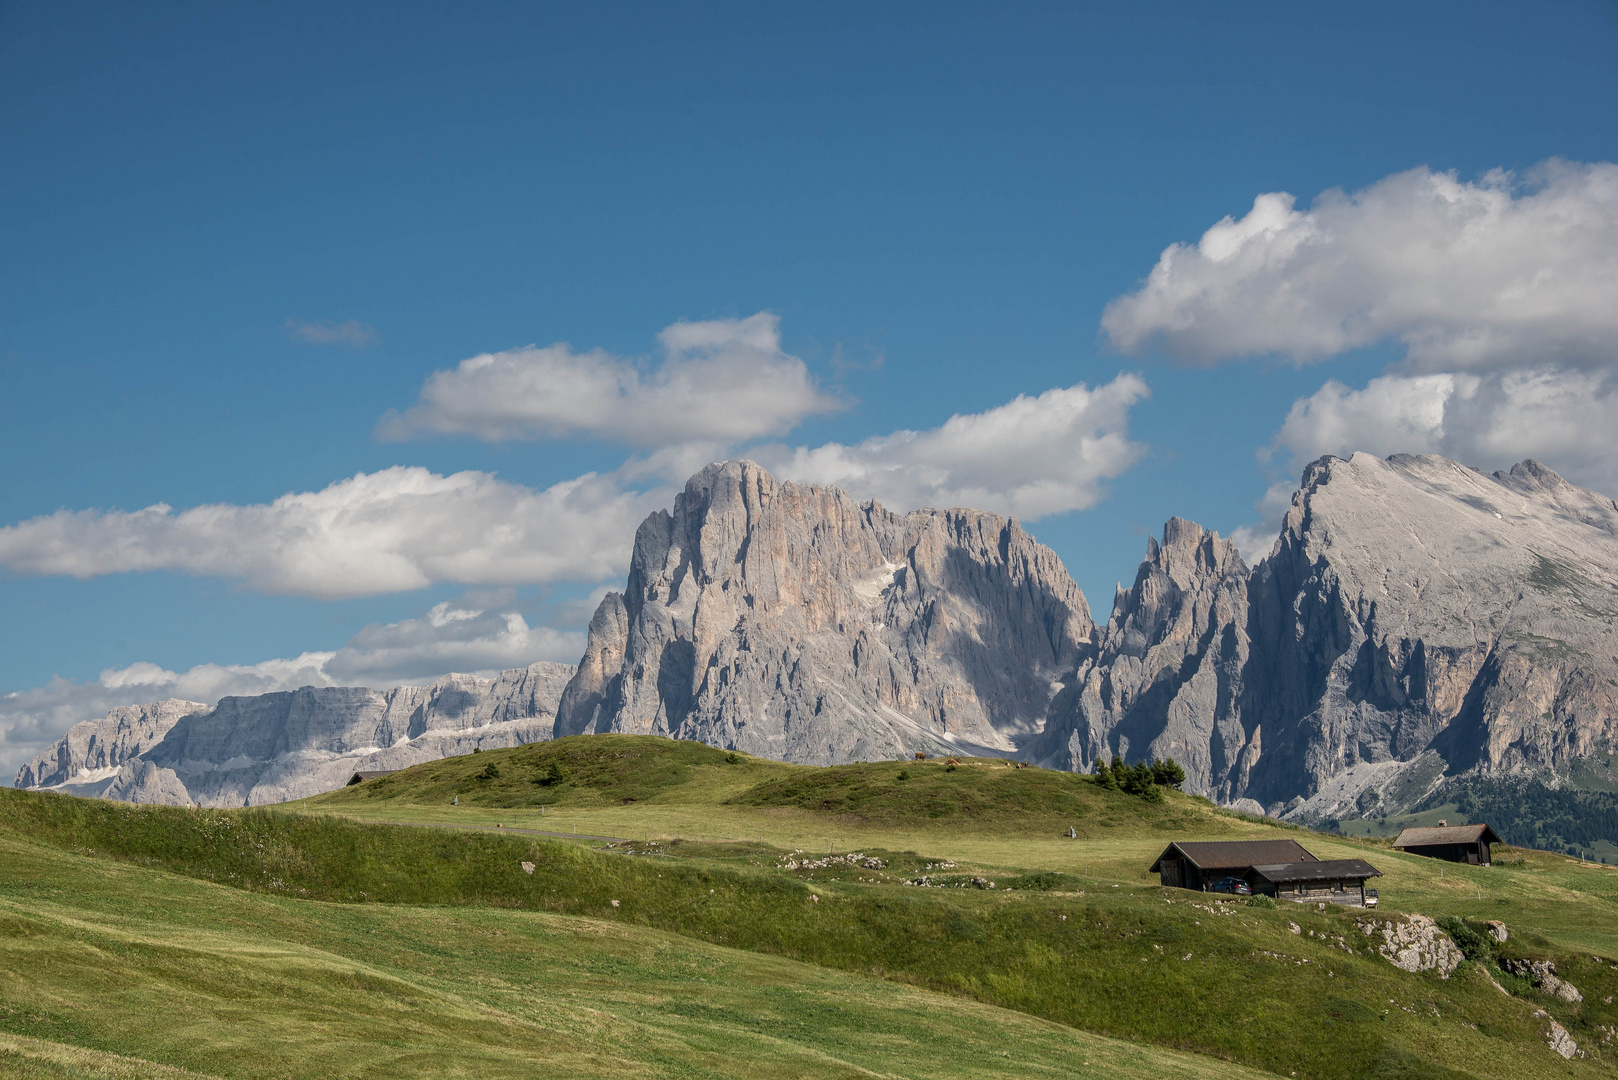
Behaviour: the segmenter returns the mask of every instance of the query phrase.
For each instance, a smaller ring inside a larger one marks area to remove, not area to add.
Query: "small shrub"
[[[1251,896],[1246,902],[1248,907],[1264,909],[1274,909],[1278,906],[1276,902],[1272,897],[1260,894]]]
[[[481,753],[481,747],[474,747],[471,753],[476,754]]]
[[[1095,765],[1094,772],[1096,783],[1104,789],[1115,790],[1119,787],[1118,780],[1112,768],[1106,759],[1098,759]]]
[[[1493,942],[1486,932],[1455,916],[1442,916],[1437,921],[1439,927],[1452,939],[1468,960],[1485,964],[1493,961]]]
[[[906,781],[911,777],[907,770],[901,769],[895,778],[899,781]]]
[[[741,757],[733,751],[726,753],[724,760],[726,764],[737,764],[741,763]]]
[[[485,781],[497,779],[501,776],[500,770],[495,762],[489,762],[478,776],[478,778]]]
[[[957,770],[957,766],[953,763],[951,763],[946,765],[945,772],[952,772]]]
[[[539,785],[547,787],[557,785],[565,781],[568,775],[567,770],[557,761],[553,760],[538,779]]]

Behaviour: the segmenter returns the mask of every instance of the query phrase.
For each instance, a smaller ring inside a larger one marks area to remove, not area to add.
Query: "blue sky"
[[[1492,470],[1532,454],[1588,485],[1614,491],[1612,279],[1618,125],[1618,6],[1588,3],[1160,6],[822,6],[784,13],[743,6],[11,5],[0,8],[0,394],[0,641],[0,768],[109,702],[272,688],[308,674],[374,684],[570,651],[617,550],[547,554],[558,532],[635,520],[702,452],[741,453],[898,504],[979,492],[1057,550],[1101,617],[1167,515],[1188,516],[1260,550],[1302,461],[1320,452],[1440,451]],[[388,573],[402,489],[471,470],[488,479]],[[481,421],[513,397],[457,365],[485,353],[545,401],[505,426]],[[643,388],[616,419],[568,398],[558,374]],[[683,364],[740,388],[704,413],[666,398]],[[522,551],[485,551],[442,530],[496,530],[506,507],[527,517]],[[286,510],[183,519],[195,506],[258,507],[292,493],[326,493]],[[564,513],[552,486],[594,473],[589,499]],[[1052,424],[1048,455],[1005,439]],[[1141,284],[1174,243],[1190,245],[1151,288]],[[785,378],[793,404],[757,411],[776,385]],[[411,414],[435,371],[445,398]],[[369,525],[330,525],[351,498]],[[962,462],[942,481],[927,471],[937,458]],[[1541,291],[1508,311],[1521,280]],[[1227,216],[1235,239],[1202,239]]]

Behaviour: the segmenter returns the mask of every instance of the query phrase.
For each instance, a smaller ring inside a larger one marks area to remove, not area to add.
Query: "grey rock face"
[[[924,510],[901,516],[833,489],[780,482],[751,461],[734,461],[708,467],[691,479],[671,513],[654,513],[639,527],[626,592],[606,597],[592,622],[586,654],[560,705],[555,733],[618,732],[665,734],[789,761],[821,764],[905,756],[914,750],[1011,752],[1041,730],[1057,680],[1073,671],[1089,647],[1093,627],[1085,600],[1053,552],[1032,540],[1016,522],[971,510]]]
[[[1328,458],[1309,466],[1272,555],[1257,568],[1250,592],[1250,636],[1263,663],[1250,668],[1243,720],[1253,730],[1279,736],[1252,772],[1248,790],[1263,801],[1318,793],[1327,779],[1359,765],[1404,761],[1418,787],[1421,757],[1429,748],[1449,772],[1564,771],[1578,758],[1612,742],[1618,710],[1618,510],[1611,499],[1574,487],[1534,461],[1489,476],[1439,457],[1355,455],[1351,460]],[[1388,790],[1385,785],[1365,804],[1316,800],[1293,815],[1323,817],[1351,811],[1372,812]]]
[[[1098,759],[1173,758],[1187,770],[1189,788],[1224,802],[1241,793],[1254,753],[1238,707],[1251,648],[1246,633],[1248,569],[1231,543],[1182,518],[1167,521],[1161,546],[1153,539],[1132,588],[1119,592],[1095,657],[1082,666],[1052,713],[1061,718],[1031,750],[1047,765],[1088,772]]]
[[[118,707],[109,711],[105,717],[77,724],[50,749],[21,767],[14,782],[18,788],[53,787],[71,783],[78,787],[90,788],[110,782],[123,764],[155,746],[181,718],[192,713],[206,711],[207,704],[176,699],[170,699],[152,704]]]
[[[136,758],[123,764],[115,777],[102,793],[102,797],[120,801],[161,805],[191,805],[191,795],[173,770],[159,767],[150,762]]]
[[[214,708],[182,701],[113,710],[106,718],[77,725],[50,751],[18,773],[18,787],[52,786],[78,794],[97,794],[136,802],[197,803],[217,806],[262,804],[301,798],[342,786],[355,771],[394,769],[484,747],[505,747],[551,737],[559,695],[575,671],[571,665],[540,663],[502,673],[495,679],[450,674],[427,686],[379,691],[361,687],[305,688],[298,691],[222,699]]]
[[[1524,771],[1561,773],[1618,735],[1618,509],[1613,500],[1575,487],[1532,460],[1491,477],[1439,457],[1325,458],[1309,466],[1271,554],[1249,572],[1229,544],[1178,518],[1165,525],[1163,546],[1151,545],[1132,589],[1120,592],[1093,665],[1080,674],[1036,746],[1044,763],[1086,770],[1098,756],[1172,756],[1188,769],[1187,788],[1226,802],[1243,796],[1298,820],[1361,815],[1412,805],[1449,774]]]

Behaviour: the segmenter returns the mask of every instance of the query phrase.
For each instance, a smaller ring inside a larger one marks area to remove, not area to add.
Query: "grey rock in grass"
[[[668,735],[787,761],[820,764],[907,756],[915,751],[1012,753],[1042,729],[1052,696],[1090,648],[1093,627],[1085,599],[1053,552],[1033,540],[1016,521],[972,510],[919,510],[902,516],[833,488],[781,482],[750,460],[711,465],[692,478],[670,512],[653,513],[638,529],[626,591],[604,598],[592,622],[585,655],[557,713],[556,735],[616,732]]]
[[[1464,954],[1430,917],[1420,914],[1409,914],[1391,918],[1361,917],[1356,924],[1380,955],[1392,965],[1411,973],[1435,971],[1446,980],[1464,959]]]
[[[1504,960],[1500,964],[1505,970],[1517,976],[1529,979],[1535,986],[1569,1004],[1576,1004],[1583,1001],[1582,993],[1572,984],[1557,975],[1554,961]]]
[[[1571,1060],[1575,1055],[1582,1055],[1576,1043],[1568,1032],[1557,1021],[1549,1020],[1549,1029],[1545,1037],[1550,1048],[1561,1057]]]

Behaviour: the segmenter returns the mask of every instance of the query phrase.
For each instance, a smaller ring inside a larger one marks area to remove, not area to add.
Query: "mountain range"
[[[656,733],[795,762],[826,764],[944,752],[1010,756],[1055,768],[1089,771],[1099,759],[1172,757],[1187,770],[1186,788],[1222,803],[1315,823],[1400,812],[1463,792],[1530,782],[1551,790],[1610,791],[1618,695],[1618,505],[1530,460],[1490,475],[1435,456],[1353,456],[1310,463],[1269,554],[1249,567],[1229,539],[1172,517],[1101,625],[1059,559],[1012,520],[965,508],[897,514],[836,489],[780,481],[748,460],[711,465],[692,477],[670,511],[651,514],[638,529],[625,590],[600,602],[578,667],[540,663],[487,679],[451,674],[424,688],[317,688],[205,704],[173,701],[120,709],[74,727],[55,747],[20,769],[16,784],[133,800],[243,805],[300,797],[343,784],[353,772],[563,735],[608,732]]]

